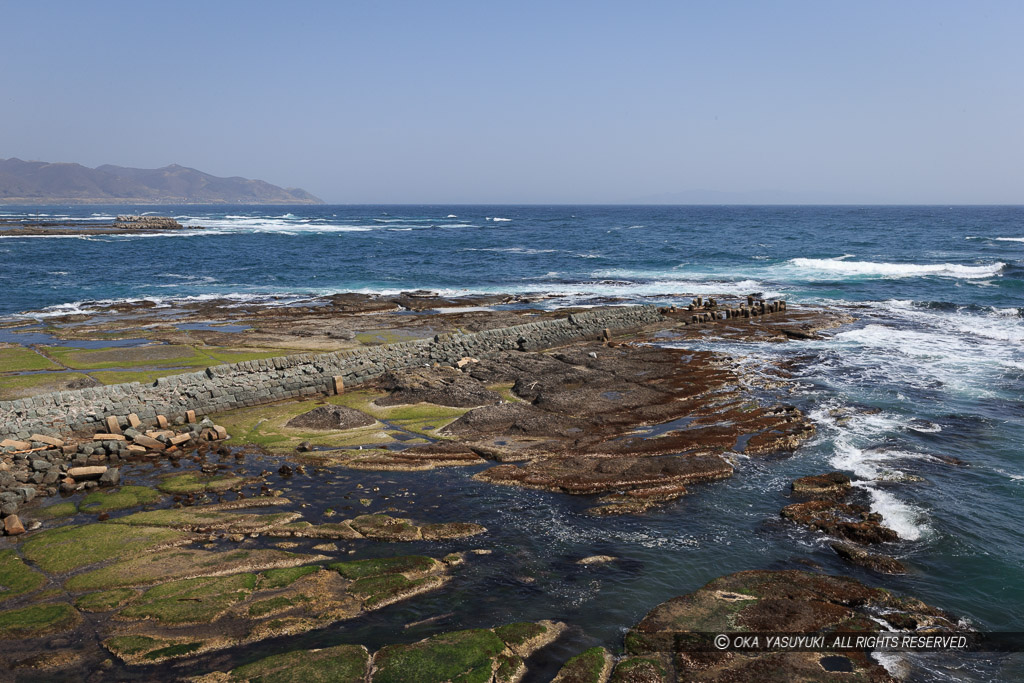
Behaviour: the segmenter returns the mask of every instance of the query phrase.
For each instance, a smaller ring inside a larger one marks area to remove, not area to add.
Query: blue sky
[[[4,45],[0,61],[0,157],[148,167],[177,163],[220,175],[240,175],[307,189],[332,203],[614,203],[644,198],[867,203],[1024,203],[1024,4],[1016,2],[465,2],[30,2],[0,0]]]

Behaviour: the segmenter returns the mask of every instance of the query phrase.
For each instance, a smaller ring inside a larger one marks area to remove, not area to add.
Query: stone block
[[[114,416],[107,416],[104,421],[106,428],[108,433],[113,434],[121,434],[122,432],[118,419]]]
[[[122,434],[116,433],[98,433],[93,436],[93,441],[125,441],[126,437]]]
[[[61,439],[36,433],[29,436],[28,440],[41,443],[59,448],[63,447],[65,442]]]
[[[97,466],[74,467],[68,470],[68,475],[76,481],[91,479],[98,479],[109,470],[106,466],[95,465]]]

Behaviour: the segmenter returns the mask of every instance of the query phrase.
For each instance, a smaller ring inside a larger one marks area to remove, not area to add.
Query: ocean
[[[598,303],[612,297],[624,302],[679,303],[693,295],[758,293],[796,303],[837,305],[858,320],[819,339],[765,345],[708,341],[700,346],[749,360],[752,373],[768,361],[799,360],[793,403],[813,417],[817,436],[789,458],[746,461],[730,480],[694,487],[692,494],[663,510],[640,517],[596,520],[581,514],[586,502],[546,493],[476,486],[456,472],[437,475],[465,498],[503,506],[517,522],[498,539],[517,558],[508,571],[553,577],[530,586],[481,576],[494,598],[466,608],[459,623],[492,625],[504,619],[558,618],[587,625],[579,642],[617,645],[623,631],[656,604],[733,570],[788,567],[801,560],[918,597],[983,630],[1024,631],[1024,535],[1019,531],[1024,483],[1024,207],[433,206],[0,207],[0,218],[25,217],[109,220],[115,213],[149,212],[208,229],[152,235],[0,238],[0,318],[31,320],[88,309],[93,301],[230,297],[292,303],[340,291],[379,292],[425,289],[454,294],[500,292],[549,294],[545,307]],[[821,538],[798,532],[777,520],[792,478],[834,469],[848,472],[902,539],[893,553],[911,569],[906,576],[879,578],[844,564]],[[621,576],[593,583],[555,580],[569,572],[566,557],[594,551],[628,558]],[[1003,663],[968,658],[956,667],[928,658],[923,664],[934,680],[990,679]],[[385,620],[364,626],[363,643],[388,630]]]

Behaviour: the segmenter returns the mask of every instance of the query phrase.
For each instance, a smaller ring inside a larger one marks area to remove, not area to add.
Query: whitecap
[[[837,258],[828,259],[794,258],[788,262],[791,267],[814,273],[820,272],[835,275],[855,277],[868,276],[878,276],[886,278],[899,278],[933,276],[969,279],[977,279],[991,277],[999,273],[1007,265],[1001,262],[985,265],[972,266],[948,263],[934,264],[910,264],[864,261],[846,261],[847,256]]]

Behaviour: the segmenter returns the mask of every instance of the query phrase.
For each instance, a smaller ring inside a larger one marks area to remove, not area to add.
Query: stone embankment
[[[395,370],[439,364],[460,366],[459,360],[513,350],[529,351],[557,346],[574,340],[598,337],[612,329],[635,328],[670,317],[692,323],[740,317],[753,317],[785,309],[785,303],[756,301],[734,308],[719,307],[715,301],[697,301],[686,308],[658,308],[654,306],[623,306],[596,310],[509,327],[464,334],[446,334],[427,339],[321,354],[302,354],[214,366],[203,371],[163,377],[151,384],[131,383],[51,393],[23,399],[0,402],[0,439],[24,440],[33,434],[59,436],[78,431],[94,433],[107,417],[135,414],[146,424],[154,424],[158,413],[183,423],[188,410],[204,415],[297,397],[338,393],[345,386],[358,385]]]

